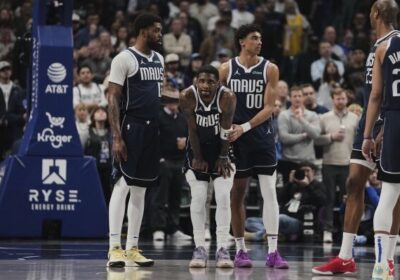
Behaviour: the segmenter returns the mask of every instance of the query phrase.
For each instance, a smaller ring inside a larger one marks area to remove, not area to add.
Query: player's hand
[[[375,156],[376,158],[375,142],[373,139],[364,139],[362,146],[362,153],[365,158],[369,161],[372,162],[373,160],[373,156]]]
[[[234,124],[233,124],[230,132],[228,136],[228,140],[229,142],[233,142],[237,140],[243,133],[243,129],[242,126]]]
[[[113,140],[112,148],[112,152],[113,156],[118,162],[127,161],[127,149],[125,144],[122,138],[120,137],[114,137]]]
[[[230,157],[218,158],[215,165],[218,173],[219,174],[225,178],[230,177],[231,175],[231,171],[234,171],[234,169],[229,158]]]
[[[208,171],[208,163],[202,159],[198,159],[194,158],[192,161],[192,166],[196,171],[205,172],[207,173]]]

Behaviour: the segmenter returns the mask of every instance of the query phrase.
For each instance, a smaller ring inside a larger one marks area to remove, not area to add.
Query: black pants
[[[181,190],[184,184],[184,175],[182,172],[183,161],[176,161],[166,160],[160,163],[159,186],[151,189],[152,193],[151,204],[152,204],[151,223],[152,231],[161,230],[168,234],[171,234],[177,231],[179,227],[181,196]]]

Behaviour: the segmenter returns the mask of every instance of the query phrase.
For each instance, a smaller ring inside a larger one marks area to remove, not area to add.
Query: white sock
[[[190,211],[191,219],[193,227],[193,237],[196,248],[200,246],[205,247],[205,232],[206,210],[206,204],[207,196],[208,182],[204,181],[200,181],[195,178],[194,171],[188,170],[186,174],[186,178],[191,190],[191,200]]]
[[[279,207],[277,199],[276,190],[276,170],[272,176],[266,175],[258,175],[261,193],[263,198],[263,221],[266,232],[271,238],[268,237],[268,251],[269,253],[273,252],[277,250],[277,243],[279,228]]]
[[[394,260],[394,257],[396,249],[397,243],[397,239],[398,235],[389,235],[388,255],[387,259],[390,260]]]
[[[341,247],[339,254],[339,258],[346,260],[353,258],[354,253],[353,255],[354,242],[356,235],[356,234],[345,232],[343,232],[343,235]]]
[[[130,186],[130,197],[128,205],[128,229],[126,245],[126,249],[128,250],[134,247],[138,247],[139,234],[141,226],[143,215],[144,209],[146,188],[133,186]]]
[[[236,252],[240,252],[238,251],[243,250],[245,252],[247,252],[247,247],[246,249],[244,237],[238,237],[240,238],[235,238],[236,250]]]
[[[219,177],[214,180],[214,188],[216,204],[216,211],[215,215],[216,225],[217,249],[218,250],[222,247],[227,249],[228,242],[231,219],[230,198],[230,193],[233,183],[233,173],[232,176],[228,178]]]
[[[129,191],[129,188],[126,183],[125,179],[122,176],[117,182],[114,187],[111,197],[109,205],[109,248],[111,249],[117,247],[121,247],[121,235],[122,225],[124,217],[125,211],[126,198]]]
[[[268,254],[275,252],[277,249],[278,236],[269,236],[267,237],[268,243]]]
[[[383,264],[387,262],[387,257],[389,242],[389,235],[387,234],[378,233],[380,234],[375,234],[375,249],[376,263],[379,264],[383,263]]]

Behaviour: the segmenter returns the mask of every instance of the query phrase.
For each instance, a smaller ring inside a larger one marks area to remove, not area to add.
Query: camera
[[[305,171],[301,169],[297,169],[294,174],[294,178],[298,180],[303,180],[305,177]]]

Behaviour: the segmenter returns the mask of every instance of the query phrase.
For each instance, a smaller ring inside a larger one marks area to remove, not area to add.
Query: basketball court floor
[[[191,280],[245,280],[252,279],[275,280],[291,280],[306,279],[319,280],[370,279],[373,266],[374,254],[373,247],[356,247],[355,252],[358,265],[358,273],[356,277],[330,276],[313,276],[311,272],[312,266],[325,261],[338,253],[339,249],[338,245],[306,244],[300,244],[288,243],[280,245],[280,250],[289,262],[290,266],[289,270],[278,270],[265,267],[264,256],[265,243],[253,243],[249,244],[250,253],[254,261],[254,267],[250,269],[216,269],[214,260],[215,242],[209,243],[210,261],[206,269],[189,269],[188,264],[192,254],[193,246],[191,242],[174,242],[170,241],[160,242],[145,241],[141,243],[141,248],[146,256],[155,259],[155,266],[148,268],[136,267],[110,270],[105,267],[108,245],[106,240],[92,241],[94,240],[46,241],[18,240],[16,241],[0,240],[0,280],[42,280],[65,279],[69,280],[78,279],[131,280],[154,279]],[[230,249],[233,258],[234,248],[233,243]]]

